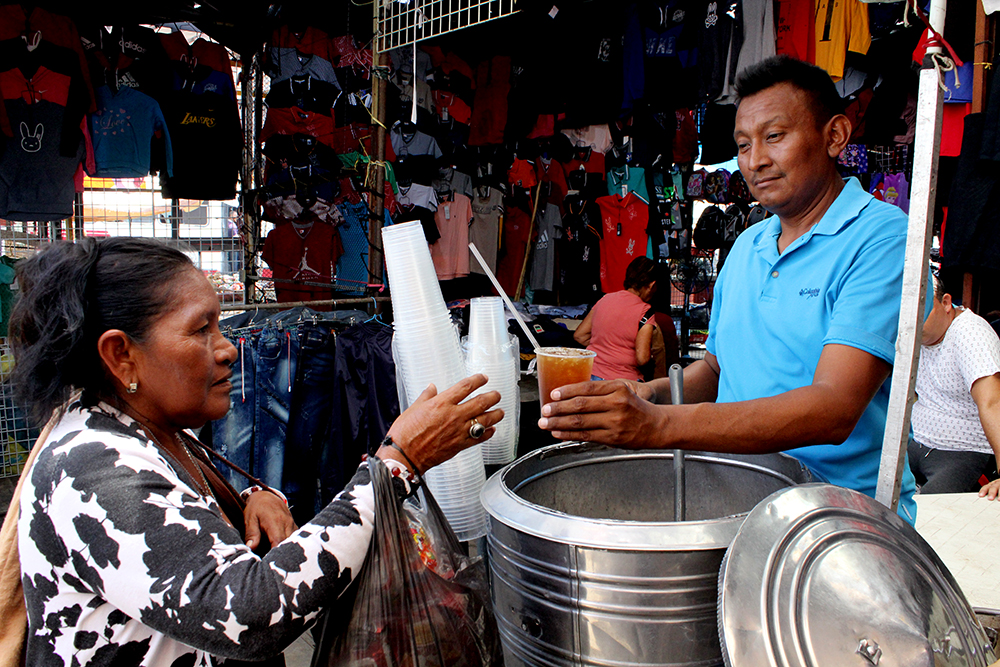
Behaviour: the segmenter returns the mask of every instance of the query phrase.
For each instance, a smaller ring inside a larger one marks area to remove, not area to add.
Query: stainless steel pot
[[[481,496],[490,517],[488,541],[492,594],[508,667],[531,666],[722,665],[717,620],[717,580],[723,555],[747,514],[761,500],[779,489],[812,480],[809,472],[794,459],[783,455],[745,456],[690,452],[686,456],[686,521],[674,522],[673,453],[669,451],[625,451],[584,443],[563,443],[536,451],[507,466],[488,481]]]

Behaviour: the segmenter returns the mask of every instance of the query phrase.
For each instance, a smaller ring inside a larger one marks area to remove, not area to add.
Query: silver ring
[[[480,439],[484,434],[486,430],[486,427],[479,423],[476,418],[472,418],[472,423],[469,429],[469,437],[473,439]]]

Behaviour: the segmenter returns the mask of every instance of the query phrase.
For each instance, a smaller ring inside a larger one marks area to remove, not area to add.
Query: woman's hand
[[[979,492],[979,497],[985,497],[989,500],[995,500],[1000,492],[1000,479],[991,481],[987,484],[982,486]]]
[[[462,380],[438,395],[435,385],[430,385],[392,425],[388,433],[394,443],[403,450],[418,470],[412,471],[421,474],[454,456],[466,448],[486,440],[495,433],[494,425],[504,417],[501,409],[488,410],[500,401],[500,394],[495,391],[487,392],[463,402],[472,392],[486,384],[487,378],[481,373]],[[392,448],[383,446],[377,454],[381,458],[391,458],[411,467],[400,453]],[[487,429],[479,439],[471,437],[470,430],[474,418]]]
[[[266,490],[260,490],[251,494],[247,500],[244,512],[246,544],[252,550],[260,545],[262,530],[272,547],[277,545],[293,533],[297,527],[287,506],[283,500],[276,495]]]

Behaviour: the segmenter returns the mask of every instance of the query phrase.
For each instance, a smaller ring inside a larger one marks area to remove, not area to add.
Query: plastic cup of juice
[[[554,389],[571,384],[589,381],[592,375],[593,363],[596,353],[585,349],[561,347],[543,347],[536,350],[539,391],[541,407],[552,401],[551,393]]]

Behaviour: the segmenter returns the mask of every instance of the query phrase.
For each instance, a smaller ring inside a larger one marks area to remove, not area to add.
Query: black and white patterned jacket
[[[27,667],[58,665],[131,665],[149,667],[205,667],[219,663],[210,656],[256,661],[277,654],[298,637],[323,606],[337,599],[360,569],[371,538],[374,502],[367,465],[363,464],[345,490],[315,518],[262,558],[251,553],[214,500],[202,497],[168,461],[131,418],[105,404],[87,408],[78,401],[71,406],[43,445],[23,485],[18,526],[20,561],[29,621]]]

